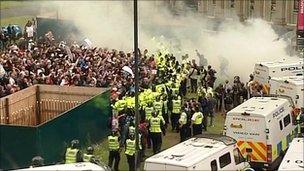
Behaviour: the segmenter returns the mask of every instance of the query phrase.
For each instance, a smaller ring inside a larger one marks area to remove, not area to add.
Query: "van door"
[[[226,135],[231,137],[237,140],[237,144],[239,148],[241,153],[245,158],[248,156],[251,161],[258,162],[266,162],[267,158],[266,134],[265,132],[266,126],[265,119],[261,117],[258,117],[250,116],[250,113],[246,113],[246,115],[231,115],[225,119],[229,119],[227,123],[230,125],[226,125]]]

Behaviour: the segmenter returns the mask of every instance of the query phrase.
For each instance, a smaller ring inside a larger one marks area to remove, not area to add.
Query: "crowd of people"
[[[112,131],[108,138],[109,144],[109,166],[114,165],[114,170],[118,170],[121,148],[125,148],[130,170],[134,170],[135,157],[135,113],[134,109],[135,101],[134,97],[135,93],[134,76],[132,69],[134,65],[134,52],[127,53],[113,49],[93,47],[87,44],[79,44],[75,42],[56,41],[51,31],[47,32],[44,37],[39,38],[35,42],[34,33],[30,21],[26,27],[26,37],[0,51],[0,97],[6,96],[35,84],[43,84],[69,86],[110,87],[111,91],[112,116],[109,120],[109,127]],[[213,127],[215,112],[220,111],[227,112],[250,97],[264,94],[264,89],[255,83],[251,75],[248,85],[241,82],[240,77],[236,76],[232,85],[228,81],[215,87],[216,72],[211,65],[198,65],[195,60],[189,61],[188,55],[184,55],[181,62],[173,55],[161,50],[155,54],[151,54],[148,50],[139,51],[139,77],[140,123],[139,127],[140,145],[140,160],[144,159],[146,149],[152,148],[154,154],[160,152],[163,138],[170,127],[173,132],[180,132],[180,142],[208,130],[208,126]]]

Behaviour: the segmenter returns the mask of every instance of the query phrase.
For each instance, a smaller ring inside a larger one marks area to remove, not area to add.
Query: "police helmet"
[[[40,156],[36,156],[32,159],[31,164],[31,166],[34,167],[39,167],[44,165],[44,159]]]
[[[78,148],[79,146],[79,140],[74,139],[74,140],[71,141],[71,147],[74,148]]]
[[[87,153],[89,154],[93,154],[94,149],[92,149],[94,148],[90,146],[88,147],[87,148]]]

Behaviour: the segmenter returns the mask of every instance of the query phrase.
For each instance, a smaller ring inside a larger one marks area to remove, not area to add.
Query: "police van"
[[[241,170],[249,167],[249,163],[245,161],[241,154],[236,145],[236,141],[230,137],[225,136],[221,135],[215,135],[205,134],[207,135],[202,135],[192,138],[174,146],[157,154],[146,159],[144,166],[144,170],[148,171],[163,170],[209,170],[213,171],[220,170]]]
[[[248,158],[252,167],[257,168],[267,168],[272,169],[278,167],[279,163],[294,135],[295,126],[291,115],[293,104],[291,99],[272,97],[253,97],[235,108],[228,112],[226,117],[224,129],[224,134],[237,140],[238,147],[242,155]]]
[[[304,145],[304,139],[302,138],[295,138],[291,143],[289,148],[282,161],[278,170],[283,171],[303,171],[304,169],[304,159],[303,154],[304,156],[304,149],[303,151]]]
[[[93,163],[87,162],[82,162],[78,163],[66,164],[53,165],[38,167],[24,169],[20,169],[20,171],[30,171],[34,170],[41,171],[55,171],[53,170],[60,171],[66,171],[70,170],[77,171],[110,171],[111,169],[107,166],[101,166]]]
[[[270,62],[260,62],[255,64],[254,71],[253,76],[254,74],[254,81],[256,81],[261,84],[265,84],[264,85],[268,84],[270,79],[274,77],[291,76],[293,76],[302,75],[304,70],[303,61],[303,59],[297,58],[290,58],[286,59],[283,59],[278,61]]]
[[[277,77],[271,78],[270,82],[270,94],[284,95],[289,96],[291,97],[295,105],[295,107],[299,108],[304,107],[304,100],[303,102],[304,94],[304,75],[300,76],[295,76]]]

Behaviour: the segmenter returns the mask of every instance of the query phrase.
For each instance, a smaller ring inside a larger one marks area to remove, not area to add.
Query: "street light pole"
[[[139,78],[138,59],[139,61],[138,52],[138,15],[137,0],[135,0],[133,1],[134,19],[134,52],[135,56],[134,60],[135,68],[135,139],[136,143],[135,164],[135,169],[138,170],[140,165],[139,154],[139,132],[138,128],[139,124],[139,103],[138,99],[139,85]]]

